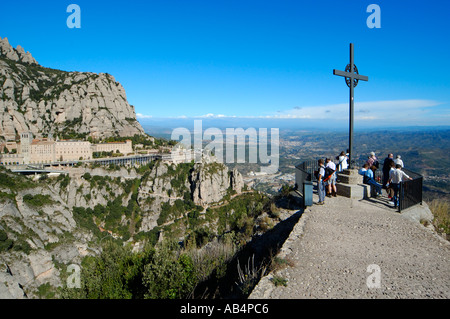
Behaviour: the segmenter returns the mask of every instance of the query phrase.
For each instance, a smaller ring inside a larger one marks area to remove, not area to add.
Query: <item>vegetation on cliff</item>
[[[257,192],[246,192],[239,195],[229,184],[221,201],[202,206],[194,203],[192,189],[187,184],[195,170],[206,170],[208,179],[218,175],[224,178],[231,178],[225,166],[216,164],[203,167],[189,163],[177,165],[168,165],[161,162],[154,162],[138,169],[109,170],[81,166],[76,169],[84,173],[41,178],[34,180],[0,169],[0,203],[4,209],[0,222],[0,245],[2,254],[11,260],[13,250],[25,253],[20,258],[45,250],[52,258],[50,269],[56,269],[59,276],[60,287],[66,287],[67,266],[73,262],[72,247],[82,244],[90,251],[81,261],[83,289],[62,289],[48,283],[35,287],[25,287],[28,296],[84,298],[172,298],[188,297],[196,285],[210,277],[225,275],[227,262],[255,235],[267,230],[267,215],[262,218],[270,209],[270,198]],[[146,216],[155,216],[157,224],[149,224]],[[147,182],[154,186],[151,192],[146,191]]]

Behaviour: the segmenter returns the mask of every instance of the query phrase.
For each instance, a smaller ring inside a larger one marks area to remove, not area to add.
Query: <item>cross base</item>
[[[338,174],[338,178],[340,182],[336,184],[337,195],[353,199],[362,199],[371,197],[371,189],[370,185],[363,184],[363,177],[358,174],[358,169],[347,169]]]

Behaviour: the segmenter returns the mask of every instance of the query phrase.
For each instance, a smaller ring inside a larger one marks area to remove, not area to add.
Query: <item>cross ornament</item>
[[[350,109],[349,114],[349,147],[348,151],[349,155],[349,168],[353,168],[353,159],[352,155],[353,145],[353,140],[354,118],[354,89],[358,84],[359,81],[368,81],[368,76],[360,75],[356,66],[354,63],[354,47],[353,43],[350,43],[350,62],[345,69],[345,71],[333,70],[333,74],[335,75],[344,77],[347,85],[350,89],[349,106]]]

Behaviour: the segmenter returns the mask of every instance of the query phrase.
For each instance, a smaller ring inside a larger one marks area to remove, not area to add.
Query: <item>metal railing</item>
[[[422,204],[423,196],[423,176],[417,173],[407,169],[402,169],[412,180],[403,181],[400,185],[399,194],[398,193],[399,203],[398,208],[399,212],[415,205]],[[313,182],[317,181],[314,172],[319,169],[318,162],[317,160],[307,160],[296,166],[296,177],[297,189],[304,197],[303,191],[305,182]],[[383,170],[381,164],[380,168],[375,171],[374,180],[381,184],[383,180]],[[354,168],[360,168],[365,163],[360,158],[354,162]]]
[[[314,172],[318,170],[319,169],[318,160],[308,160],[303,162],[296,167],[297,168],[303,171],[303,172],[308,175],[306,177],[308,178],[307,181],[314,181],[318,180],[315,177]]]
[[[399,203],[398,208],[400,213],[403,210],[418,204],[422,204],[423,196],[422,189],[423,191],[423,176],[419,174],[406,169],[402,169],[408,176],[412,178],[411,180],[404,181],[400,183],[399,196]]]
[[[313,204],[312,200],[313,192],[313,181],[316,181],[314,171],[317,171],[319,167],[317,160],[308,160],[310,161],[305,161],[300,164],[296,166],[296,188],[298,193],[302,195],[303,207],[311,206]]]
[[[401,181],[398,196],[398,210],[399,212],[415,205],[422,204],[423,198],[423,176],[420,174],[404,168],[402,169],[412,180]],[[379,170],[376,171],[375,176],[375,180],[380,183],[383,179],[383,171],[381,166]]]

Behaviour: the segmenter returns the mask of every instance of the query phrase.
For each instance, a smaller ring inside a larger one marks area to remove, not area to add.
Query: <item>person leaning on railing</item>
[[[388,183],[393,190],[394,192],[393,200],[394,204],[394,208],[397,208],[399,203],[398,196],[399,189],[400,187],[400,183],[406,180],[407,179],[411,180],[413,179],[406,174],[406,173],[401,170],[402,166],[400,164],[396,164],[395,169],[390,171]]]

